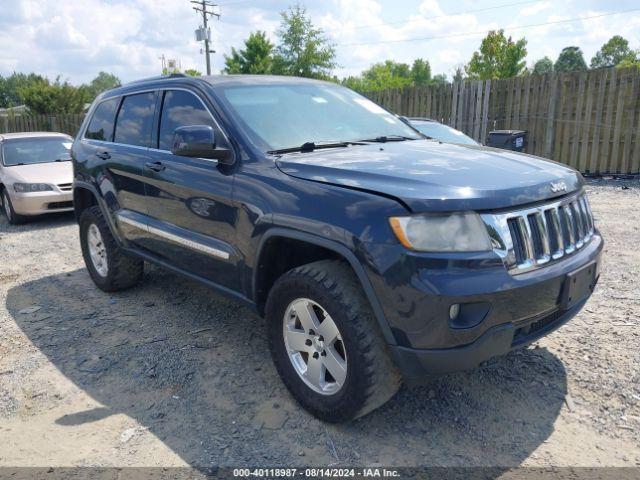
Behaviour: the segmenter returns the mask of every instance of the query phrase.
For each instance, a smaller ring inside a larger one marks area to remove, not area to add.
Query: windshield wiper
[[[318,149],[335,148],[347,147],[351,145],[355,145],[362,144],[362,142],[339,141],[335,142],[307,142],[300,146],[296,147],[291,147],[273,150],[266,152],[269,154],[277,154],[292,153],[296,152],[305,153],[311,152]]]
[[[418,140],[415,138],[399,135],[385,135],[379,136],[374,138],[361,140],[361,142],[374,142],[378,143],[397,142],[405,141],[410,140]]]

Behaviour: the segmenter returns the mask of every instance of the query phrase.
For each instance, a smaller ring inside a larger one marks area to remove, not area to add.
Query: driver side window
[[[160,150],[171,150],[174,132],[176,128],[185,126],[198,125],[208,125],[217,130],[216,124],[211,116],[202,103],[193,93],[181,90],[167,90],[164,95],[163,103],[160,120],[158,141]]]

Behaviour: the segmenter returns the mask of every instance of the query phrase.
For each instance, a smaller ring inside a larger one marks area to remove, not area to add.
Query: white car
[[[70,154],[70,149],[73,141],[71,137],[62,133],[40,132],[18,133],[0,134],[0,191],[3,210],[10,224],[22,223],[32,216],[55,212],[73,211],[73,195],[72,191],[73,173]]]
[[[462,132],[439,122],[428,118],[406,118],[406,121],[412,126],[428,137],[445,143],[461,144],[466,145],[480,145],[480,144]]]

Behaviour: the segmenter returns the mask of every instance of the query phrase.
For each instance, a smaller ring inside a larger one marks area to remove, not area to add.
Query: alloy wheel
[[[98,228],[95,224],[91,224],[88,230],[87,236],[87,240],[90,256],[93,266],[100,276],[107,277],[108,273],[107,252],[102,236]]]
[[[337,325],[324,308],[317,303],[307,298],[300,298],[293,301],[286,309],[283,321],[283,333],[286,351],[295,371],[307,386],[316,392],[325,395],[332,395],[337,393],[345,383],[347,375],[347,359],[345,346]]]

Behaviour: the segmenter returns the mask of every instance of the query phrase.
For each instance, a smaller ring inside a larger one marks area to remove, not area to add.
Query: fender
[[[386,342],[390,345],[396,345],[397,343],[387,321],[377,297],[362,265],[353,252],[343,245],[334,241],[311,234],[279,227],[272,227],[262,237],[258,249],[257,260],[261,258],[263,248],[266,242],[273,237],[288,238],[305,242],[334,251],[347,261],[355,273],[371,306]],[[254,268],[252,284],[253,292],[253,298],[257,298],[258,281],[257,268]]]
[[[122,241],[119,235],[115,224],[104,199],[99,193],[97,189],[93,184],[83,181],[74,180],[73,184],[74,200],[75,198],[75,189],[84,189],[90,191],[96,200],[97,203],[102,212],[103,217],[104,217],[114,239],[120,247],[126,248],[126,246]]]

